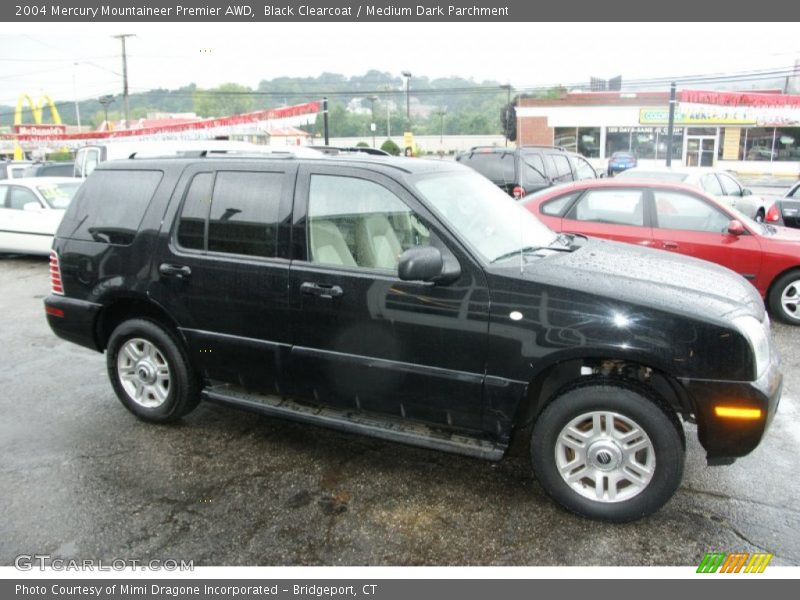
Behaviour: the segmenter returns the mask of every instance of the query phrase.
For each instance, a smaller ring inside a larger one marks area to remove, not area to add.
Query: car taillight
[[[778,222],[780,219],[780,212],[776,205],[772,204],[768,210],[765,217],[767,222]]]
[[[55,251],[51,251],[50,256],[50,269],[51,291],[54,294],[64,295],[62,280],[61,277],[59,261],[57,253]]]
[[[515,199],[519,199],[525,196],[526,192],[524,188],[520,186],[515,186],[512,191],[512,194]]]

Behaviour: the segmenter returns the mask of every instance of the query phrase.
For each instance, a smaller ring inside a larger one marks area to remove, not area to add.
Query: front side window
[[[559,181],[568,181],[573,179],[570,162],[566,155],[560,154],[550,154],[549,157],[552,163],[554,175],[553,179]]]
[[[700,184],[703,190],[712,195],[716,196],[720,196],[724,195],[723,190],[717,178],[714,174],[709,173],[703,176],[700,180]]]
[[[717,176],[721,183],[724,195],[729,196],[742,196],[742,188],[734,179],[727,175],[720,173]]]
[[[720,233],[726,231],[731,218],[716,208],[696,197],[684,193],[654,190],[654,196],[658,228],[691,231]]]
[[[642,190],[625,189],[625,190],[600,189],[596,190],[588,190],[566,217],[574,220],[634,226],[644,226],[644,194]]]
[[[323,175],[311,175],[308,209],[307,236],[309,261],[318,264],[396,271],[399,257],[404,251],[413,246],[432,244],[432,234],[415,213],[395,194],[383,186],[371,181],[354,177]]]
[[[576,180],[589,179],[598,178],[595,169],[584,159],[578,156],[572,156],[572,160],[575,167],[576,175]]]
[[[23,210],[26,203],[33,203],[40,207],[41,204],[34,193],[28,189],[17,186],[11,186],[7,199],[7,204],[8,208],[16,210]]]

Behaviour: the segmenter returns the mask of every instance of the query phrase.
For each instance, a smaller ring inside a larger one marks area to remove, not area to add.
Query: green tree
[[[253,110],[254,103],[251,89],[249,87],[233,83],[225,83],[215,88],[204,90],[198,89],[194,91],[193,98],[194,112],[203,117],[218,117],[245,113]]]
[[[400,154],[401,150],[397,144],[390,139],[388,139],[379,147],[386,152],[392,155],[397,156]]]

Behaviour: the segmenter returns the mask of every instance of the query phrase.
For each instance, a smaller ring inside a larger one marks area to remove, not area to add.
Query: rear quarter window
[[[513,153],[506,153],[490,152],[486,153],[476,152],[462,158],[459,162],[475,170],[489,179],[496,184],[503,184],[518,183],[516,175],[515,162],[515,158]]]
[[[58,232],[59,237],[88,241],[93,241],[124,245],[132,242],[147,209],[163,176],[162,171],[126,170],[102,170],[94,173],[84,182],[70,206]]]

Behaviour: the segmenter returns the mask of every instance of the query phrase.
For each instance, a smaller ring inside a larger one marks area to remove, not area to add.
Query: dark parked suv
[[[556,146],[524,146],[517,148],[509,148],[489,146],[477,146],[455,157],[457,161],[476,170],[513,197],[518,198],[556,184],[597,177],[595,169],[580,155]]]
[[[201,399],[295,420],[493,460],[501,459],[515,436],[529,441],[533,470],[546,491],[568,509],[587,516],[618,521],[635,519],[655,511],[671,497],[683,475],[685,440],[681,420],[694,422],[710,464],[728,464],[758,446],[776,409],[782,383],[761,298],[745,280],[723,268],[686,257],[599,240],[555,234],[482,176],[457,164],[423,160],[340,157],[322,158],[201,157],[118,161],[100,164],[71,202],[56,236],[51,257],[52,294],[44,300],[49,325],[61,338],[106,353],[109,377],[120,400],[136,417],[155,422],[173,421],[192,410]]]

